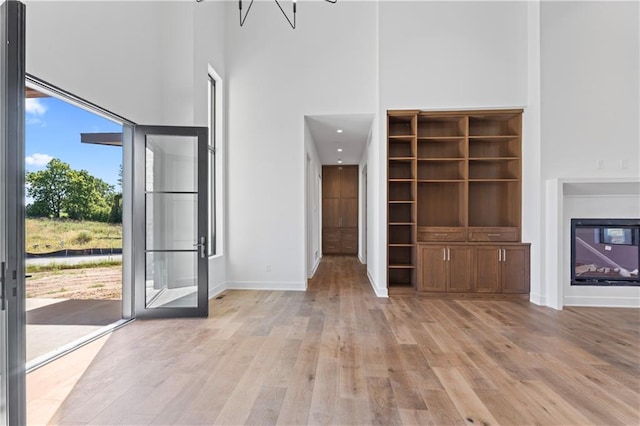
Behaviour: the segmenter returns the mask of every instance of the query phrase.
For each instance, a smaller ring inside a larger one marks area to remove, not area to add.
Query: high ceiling
[[[366,145],[372,125],[374,114],[342,114],[340,115],[322,115],[306,116],[306,121],[316,147],[322,165],[334,165],[339,164],[338,160],[342,160],[342,164],[358,164],[361,160],[362,154]],[[342,130],[341,134],[337,130]],[[341,153],[337,149],[342,149]]]

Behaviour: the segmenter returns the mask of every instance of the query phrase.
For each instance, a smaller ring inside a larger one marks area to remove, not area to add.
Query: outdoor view
[[[121,135],[121,125],[59,99],[45,95],[33,89],[27,89],[25,108],[26,138],[25,178],[26,186],[26,231],[27,361],[39,359],[122,317],[121,295],[122,289],[122,150],[119,141],[81,143],[81,134],[106,134]]]

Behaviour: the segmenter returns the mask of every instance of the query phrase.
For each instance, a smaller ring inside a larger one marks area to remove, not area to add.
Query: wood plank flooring
[[[364,267],[351,257],[325,257],[307,292],[257,291],[227,291],[221,299],[211,300],[209,319],[153,320],[135,322],[113,333],[101,346],[94,359],[49,422],[55,424],[158,424],[291,425],[314,424],[353,425],[378,424],[465,424],[482,425],[544,424],[548,425],[640,424],[640,311],[636,309],[572,308],[560,312],[521,301],[441,300],[409,297],[376,298],[369,287]],[[36,372],[54,379],[64,374],[53,363]],[[46,380],[41,377],[37,385],[46,387]]]

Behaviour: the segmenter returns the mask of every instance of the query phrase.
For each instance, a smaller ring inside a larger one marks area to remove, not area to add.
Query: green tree
[[[109,200],[113,193],[113,186],[91,175],[85,170],[70,170],[67,192],[63,205],[66,212],[70,218],[78,220],[90,220],[107,221],[110,210]]]
[[[45,169],[37,172],[28,172],[26,175],[26,181],[27,185],[26,189],[27,195],[33,199],[33,204],[28,207],[27,213],[36,216],[45,216],[49,217],[60,218],[62,213],[69,183],[69,177],[71,169],[69,164],[65,163],[58,159],[52,159],[47,165]]]

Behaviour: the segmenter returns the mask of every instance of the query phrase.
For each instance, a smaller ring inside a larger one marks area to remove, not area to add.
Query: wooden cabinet
[[[357,230],[358,226],[358,166],[323,166],[322,186],[323,194],[322,206],[323,240],[323,254],[357,254],[358,248]]]
[[[452,111],[431,112],[406,110],[387,112],[388,172],[388,284],[390,289],[403,287],[425,292],[520,293],[528,291],[528,280],[525,286],[522,271],[529,269],[528,251],[514,251],[507,259],[514,258],[498,265],[500,270],[475,270],[471,261],[485,263],[496,256],[496,251],[486,251],[479,246],[506,243],[519,243],[521,239],[521,168],[522,110]],[[438,263],[437,249],[444,249],[447,256],[455,250],[461,259],[466,258],[469,263],[450,268],[458,260],[445,260],[445,265]],[[507,283],[502,277],[520,273]],[[474,274],[480,274],[481,282],[476,287]],[[463,275],[452,280],[451,273]],[[438,282],[444,272],[446,280]],[[507,244],[500,250],[511,250]],[[420,243],[434,244],[428,247]]]
[[[419,263],[419,270],[418,290],[432,292],[469,292],[473,290],[472,271],[472,248],[468,246],[447,246],[420,244],[419,247],[420,258]]]
[[[518,294],[527,294],[529,290],[529,253],[530,249],[528,244],[518,244],[514,245],[475,246],[475,256],[473,269],[476,292],[489,293]]]

